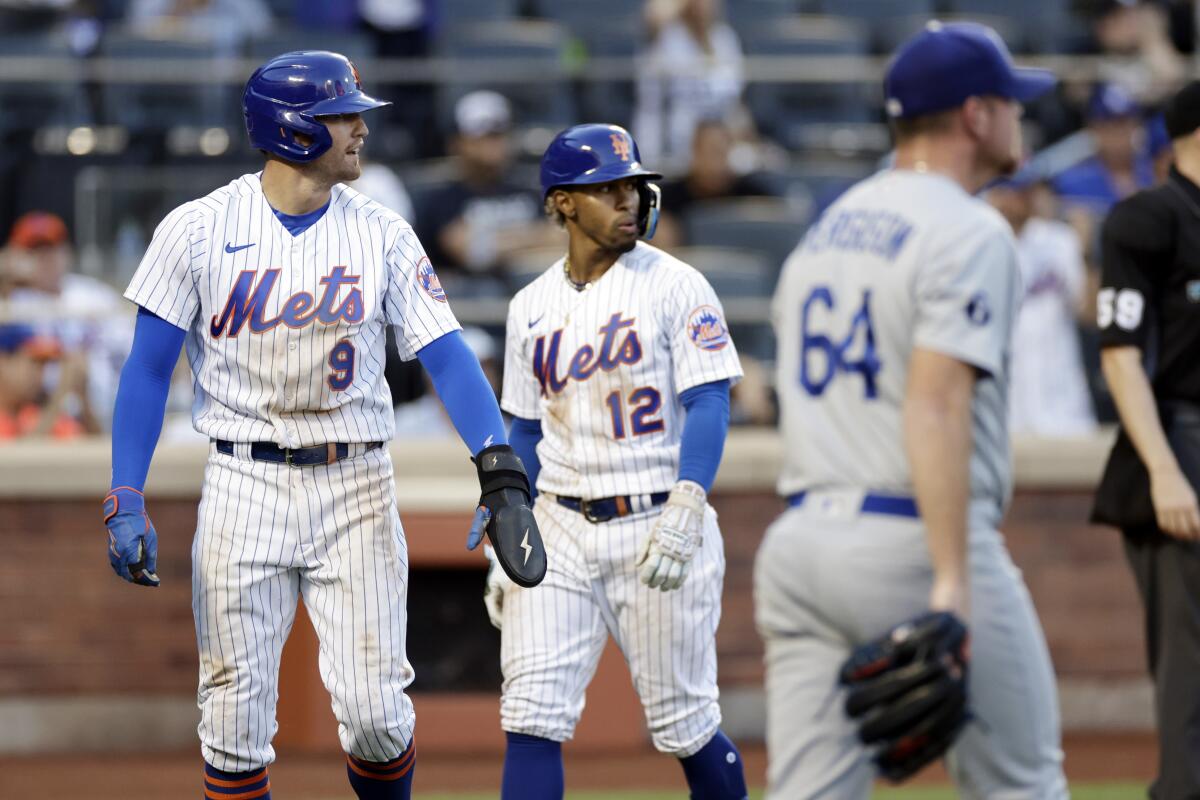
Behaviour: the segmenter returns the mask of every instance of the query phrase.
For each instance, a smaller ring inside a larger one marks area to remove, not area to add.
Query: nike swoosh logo
[[[235,246],[227,242],[225,246],[225,252],[231,254],[254,246],[256,243]]]
[[[525,556],[523,564],[527,564],[527,562],[532,550],[532,546],[528,544],[529,529],[527,527],[522,541],[520,545],[525,551]]]
[[[540,322],[544,315],[543,315],[528,323],[528,328],[532,329],[534,327]]]

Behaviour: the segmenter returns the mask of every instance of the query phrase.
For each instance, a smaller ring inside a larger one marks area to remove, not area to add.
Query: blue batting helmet
[[[640,162],[640,154],[636,143],[627,130],[620,126],[608,124],[582,124],[567,129],[559,133],[547,148],[541,160],[540,176],[543,198],[547,197],[554,188],[605,183],[633,177],[641,178],[639,192],[641,199],[639,218],[642,235],[652,238],[657,221],[659,202],[659,188],[648,183],[652,179],[661,179],[663,175],[645,169]]]
[[[325,51],[295,51],[276,56],[255,70],[246,85],[243,98],[243,108],[248,136],[252,146],[293,162],[308,162],[316,159],[333,144],[327,129],[317,118],[323,115],[350,114],[389,105],[366,94],[363,90],[358,70],[350,60],[341,54]],[[294,137],[300,132],[312,139],[312,144],[303,147]]]

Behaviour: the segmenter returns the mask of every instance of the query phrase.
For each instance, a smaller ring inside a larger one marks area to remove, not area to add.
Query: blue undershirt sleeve
[[[126,486],[143,491],[153,453],[161,431],[171,378],[186,335],[185,331],[139,307],[131,352],[122,369],[114,409],[112,440],[112,488]]]
[[[419,350],[417,357],[430,376],[436,391],[458,433],[473,455],[488,446],[508,443],[503,420],[493,389],[486,379],[478,360],[457,330],[440,337]]]
[[[719,466],[728,429],[730,414],[730,381],[726,379],[698,385],[683,392],[679,397],[686,413],[682,434],[680,452],[679,480],[689,480],[700,484],[706,492],[710,490]]]
[[[523,462],[530,481],[531,491],[531,498],[536,497],[537,493],[536,486],[538,476],[540,472],[540,462],[536,450],[537,445],[542,438],[543,434],[540,420],[514,417],[509,431],[510,443],[514,451]]]

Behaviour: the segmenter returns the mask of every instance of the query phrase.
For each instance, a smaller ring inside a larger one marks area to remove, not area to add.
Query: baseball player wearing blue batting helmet
[[[247,131],[251,144],[258,149],[292,162],[302,163],[316,160],[332,146],[332,139],[329,131],[318,117],[358,113],[390,105],[388,101],[377,100],[364,92],[357,68],[346,56],[328,51],[293,51],[276,56],[255,70],[246,85],[243,97],[243,109]]]
[[[638,178],[638,192],[639,196],[638,221],[639,234],[646,239],[652,238],[657,226],[661,194],[659,188],[648,181],[663,179],[661,174],[646,169],[642,164],[637,144],[624,128],[609,124],[583,124],[566,129],[556,136],[543,155],[540,171],[543,199],[547,198],[554,188],[600,184],[630,178]]]
[[[360,153],[369,132],[361,113],[386,104],[365,94],[355,65],[336,52],[304,51],[276,56],[254,72],[245,89],[244,108],[250,142],[268,156],[264,168],[173,210],[159,226],[124,296],[139,306],[133,347],[122,373],[114,414],[112,487],[103,504],[110,564],[121,579],[144,586],[158,586],[157,537],[142,491],[162,421],[170,378],[185,339],[196,390],[192,424],[211,442],[193,547],[192,596],[200,663],[199,708],[205,796],[269,800],[280,655],[302,596],[321,643],[321,674],[332,696],[349,781],[359,800],[408,800],[416,762],[414,709],[405,691],[415,675],[406,655],[407,548],[397,509],[389,443],[395,426],[390,393],[382,373],[388,327],[392,326],[402,359],[419,358],[476,464],[481,490],[472,537],[490,537],[495,557],[517,585],[534,586],[547,568],[524,468],[510,446],[494,394],[465,341],[432,264],[408,221],[344,184],[361,174]]]
[[[720,728],[715,638],[724,576],[724,549],[716,514],[706,501],[721,457],[729,419],[729,389],[743,373],[718,297],[700,272],[639,238],[652,233],[658,197],[632,136],[618,125],[586,124],[558,133],[542,157],[541,184],[546,207],[568,233],[563,255],[512,298],[508,313],[502,408],[513,415],[509,441],[527,466],[538,491],[534,509],[551,560],[545,582],[532,591],[514,585],[497,569],[489,573],[484,600],[491,620],[501,631],[501,667],[504,678],[499,717],[508,742],[499,796],[504,800],[561,800],[566,790],[561,744],[573,735],[597,661],[610,636],[624,652],[655,748],[678,759],[694,799],[747,800],[741,754]]]

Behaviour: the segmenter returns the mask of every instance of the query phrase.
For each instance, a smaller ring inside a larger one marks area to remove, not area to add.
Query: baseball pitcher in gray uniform
[[[1011,468],[1006,424],[1010,337],[1019,299],[1019,279],[1013,234],[1004,219],[974,194],[999,175],[1013,172],[1020,158],[1020,105],[1052,87],[1055,77],[1041,70],[1017,69],[995,31],[975,23],[942,24],[934,21],[899,50],[886,75],[887,110],[896,134],[896,166],[859,183],[825,212],[786,263],[772,307],[779,345],[777,379],[786,456],[778,487],[790,506],[767,531],[755,569],[756,618],[765,643],[770,799],[866,799],[878,771],[854,721],[847,716],[839,671],[854,649],[910,618],[943,611],[966,624],[970,638],[966,720],[949,751],[946,765],[963,798],[1066,799],[1054,673],[1031,599],[997,529],[1011,492]]]

